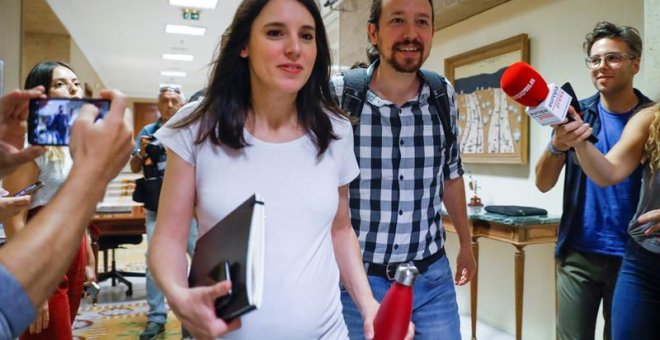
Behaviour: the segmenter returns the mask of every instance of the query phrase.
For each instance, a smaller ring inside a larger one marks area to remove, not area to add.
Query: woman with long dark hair
[[[20,339],[59,339],[72,338],[72,325],[79,307],[85,283],[90,283],[95,280],[95,260],[88,237],[83,235],[76,255],[61,283],[46,304],[39,309],[35,320]],[[45,183],[45,187],[32,195],[29,208],[3,221],[9,239],[22,229],[28,220],[34,216],[38,210],[50,202],[68,176],[73,162],[70,155],[68,147],[58,147],[48,146],[45,153],[33,161],[25,163],[2,181],[9,192],[16,192],[38,180]],[[40,85],[44,87],[49,98],[82,98],[83,91],[77,76],[69,65],[58,61],[46,61],[35,65],[26,78],[24,89],[30,89]]]
[[[333,339],[348,338],[341,311],[339,284],[340,279],[360,308],[365,322],[365,336],[372,337],[372,322],[378,306],[368,285],[356,236],[351,226],[348,210],[348,185],[359,173],[353,149],[352,130],[350,123],[333,102],[329,92],[330,55],[325,30],[316,2],[312,0],[246,0],[241,3],[225,36],[202,103],[185,106],[155,135],[167,148],[168,158],[158,213],[157,227],[149,253],[149,264],[172,309],[186,327],[197,337],[207,338],[236,330],[223,336],[229,339]],[[186,279],[185,241],[190,219],[195,211],[201,235],[256,191],[264,198],[266,210],[265,279],[262,308],[242,316],[240,330],[238,321],[226,324],[215,316],[214,301],[228,290],[229,284],[224,282],[208,287],[189,288]]]

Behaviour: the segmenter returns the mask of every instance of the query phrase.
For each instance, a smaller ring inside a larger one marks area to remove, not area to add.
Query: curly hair
[[[597,23],[593,30],[585,36],[585,40],[583,44],[583,48],[586,54],[590,55],[593,44],[597,41],[604,38],[615,39],[620,39],[624,41],[630,50],[629,53],[636,58],[641,58],[642,54],[642,41],[639,32],[636,28],[628,26],[618,26],[612,23],[603,21]]]
[[[651,169],[654,174],[660,169],[660,104],[657,104],[648,109],[654,111],[654,118],[649,128],[649,136],[645,144],[644,149],[645,154],[648,162]]]

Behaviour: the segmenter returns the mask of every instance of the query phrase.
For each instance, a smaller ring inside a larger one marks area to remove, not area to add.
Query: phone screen
[[[46,185],[41,181],[37,181],[14,194],[13,197],[17,197],[26,195],[30,195],[40,189]]]
[[[69,145],[70,141],[70,131],[73,124],[78,115],[80,109],[84,104],[89,103],[95,105],[99,110],[99,115],[97,120],[103,118],[109,109],[111,101],[103,99],[85,99],[49,98],[44,99],[32,99],[30,102],[30,107],[28,119],[28,143],[35,145],[47,145],[62,146]]]

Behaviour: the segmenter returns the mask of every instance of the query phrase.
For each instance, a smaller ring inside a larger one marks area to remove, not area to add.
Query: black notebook
[[[265,224],[264,203],[257,195],[253,195],[222,219],[207,232],[197,240],[188,280],[190,287],[212,285],[220,281],[229,280],[233,283],[230,293],[216,300],[216,315],[226,321],[230,321],[261,306],[264,280],[263,276],[265,233]]]

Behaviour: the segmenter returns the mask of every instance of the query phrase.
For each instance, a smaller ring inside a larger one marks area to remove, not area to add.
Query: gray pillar
[[[645,93],[653,100],[660,100],[660,67],[660,1],[656,0],[644,0],[644,42],[643,61],[646,72],[645,77],[645,83],[642,88]]]
[[[21,87],[19,76],[20,70],[21,44],[21,0],[0,0],[0,57],[4,62],[4,91],[0,95]]]

